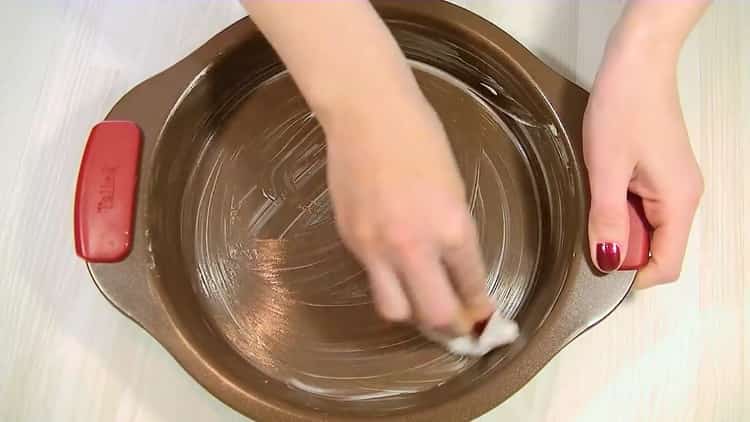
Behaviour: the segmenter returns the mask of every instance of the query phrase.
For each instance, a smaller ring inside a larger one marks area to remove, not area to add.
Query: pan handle
[[[122,261],[129,254],[132,244],[135,195],[137,183],[142,137],[140,128],[132,121],[111,120],[101,122],[93,127],[88,138],[79,169],[74,206],[74,214],[75,246],[77,255],[88,262],[101,263]]]
[[[535,73],[537,82],[542,92],[549,100],[553,108],[558,111],[561,122],[568,132],[574,151],[582,163],[582,122],[588,100],[588,93],[583,89],[562,77],[536,58],[523,50],[531,59],[526,67],[528,71]],[[628,249],[626,256],[620,269],[624,271],[640,269],[648,263],[650,256],[650,241],[652,229],[645,216],[642,200],[638,195],[628,192],[627,198],[628,202],[630,227]],[[585,176],[586,174],[585,168],[581,168]]]

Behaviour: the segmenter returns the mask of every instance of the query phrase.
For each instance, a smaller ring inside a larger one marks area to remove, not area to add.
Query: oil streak
[[[337,237],[325,178],[326,152],[323,132],[286,73],[282,73],[257,86],[240,86],[211,118],[221,120],[221,130],[211,135],[187,185],[183,198],[182,210],[189,210],[180,223],[192,235],[183,239],[183,249],[196,261],[194,288],[215,329],[240,356],[270,377],[314,395],[346,404],[365,401],[386,401],[392,410],[408,406],[409,396],[441,385],[475,366],[478,361],[448,354],[407,327],[396,327],[383,323],[373,311],[365,274]],[[489,265],[488,288],[505,315],[512,318],[519,312],[533,287],[540,246],[538,195],[528,156],[518,137],[530,137],[541,142],[557,142],[556,126],[538,119],[481,68],[488,64],[453,45],[412,38],[408,31],[396,34],[411,59],[421,87],[442,118],[467,186],[472,213],[476,218],[485,259]],[[470,86],[435,67],[436,59],[476,79]],[[269,113],[268,103],[281,108]]]

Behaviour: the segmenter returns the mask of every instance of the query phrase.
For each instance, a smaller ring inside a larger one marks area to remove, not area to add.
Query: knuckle
[[[419,243],[419,239],[413,228],[406,224],[397,223],[395,224],[389,224],[382,229],[380,235],[385,246],[399,252],[407,252],[413,250]]]
[[[681,268],[677,267],[669,267],[668,268],[664,268],[660,271],[659,278],[660,283],[669,283],[677,281],[681,275]]]
[[[346,241],[354,245],[361,246],[372,245],[376,230],[375,229],[370,222],[359,219],[353,219],[341,224],[339,226],[342,237]]]
[[[627,220],[628,216],[624,203],[612,206],[599,202],[597,203],[593,203],[589,214],[589,220],[594,227],[601,228],[622,228]]]
[[[671,283],[676,281],[680,278],[681,272],[681,268],[678,266],[669,266],[662,264],[651,263],[641,271],[638,272],[636,279],[636,288],[641,289],[648,288]]]
[[[698,205],[705,191],[705,182],[702,173],[698,172],[693,176],[685,179],[681,185],[681,189],[677,190],[675,199],[679,201],[680,203],[685,204],[692,208],[696,208]]]
[[[692,204],[697,205],[700,201],[705,191],[705,181],[702,175],[699,173],[696,178],[692,185],[692,189],[688,193],[687,198]]]
[[[455,211],[448,215],[441,227],[442,237],[445,243],[449,247],[458,247],[463,245],[472,235],[472,231],[476,230],[472,217],[464,210],[459,211]]]
[[[618,218],[627,215],[627,199],[625,193],[620,195],[610,191],[602,191],[602,189],[592,189],[592,193],[590,211],[592,215],[604,218]]]

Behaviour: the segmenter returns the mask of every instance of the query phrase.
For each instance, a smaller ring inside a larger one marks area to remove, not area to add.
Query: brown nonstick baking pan
[[[441,1],[375,1],[410,61],[421,86],[443,121],[462,172],[489,268],[488,287],[503,313],[520,323],[520,339],[479,359],[451,355],[406,326],[388,325],[375,315],[362,269],[338,240],[326,187],[324,134],[272,48],[247,18],[234,24],[174,66],[132,89],[91,132],[79,173],[75,215],[76,248],[104,296],[158,340],[194,378],[219,399],[253,419],[273,421],[329,420],[454,421],[472,419],[499,404],[519,389],[567,343],[612,312],[629,291],[635,274],[631,270],[605,275],[596,272],[589,261],[586,236],[588,193],[581,153],[581,124],[588,93],[556,74],[500,29],[470,12]],[[636,268],[648,259],[648,233],[633,207],[627,268]]]

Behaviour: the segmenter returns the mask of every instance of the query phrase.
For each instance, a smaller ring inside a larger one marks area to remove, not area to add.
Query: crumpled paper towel
[[[430,330],[422,329],[423,335],[427,338],[442,345],[453,354],[478,357],[486,354],[497,347],[511,343],[516,340],[519,334],[518,326],[515,321],[505,318],[500,311],[495,311],[489,319],[485,327],[480,332],[479,336],[473,333],[460,337],[452,337],[445,334]]]

